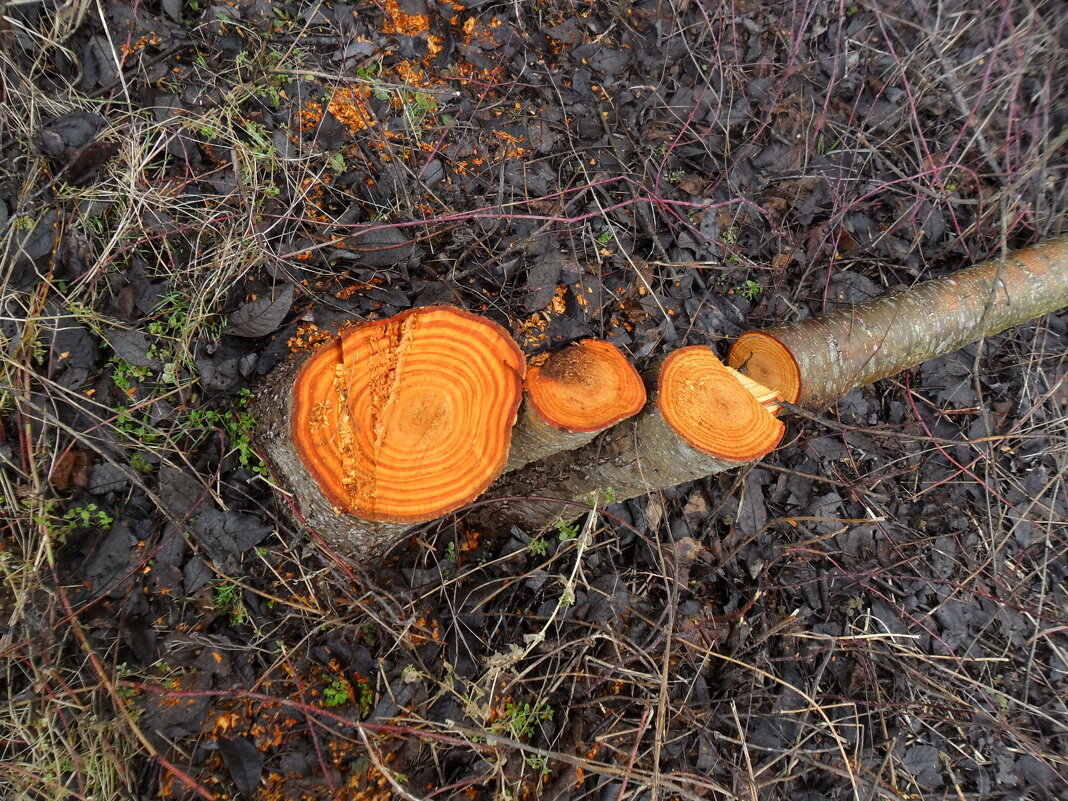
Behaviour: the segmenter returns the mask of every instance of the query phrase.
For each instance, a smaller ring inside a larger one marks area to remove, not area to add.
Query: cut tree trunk
[[[602,340],[586,339],[532,361],[527,368],[525,398],[520,410],[512,438],[511,449],[505,473],[562,451],[574,449],[590,441],[601,431],[639,412],[646,403],[646,392],[639,374],[617,347]]]
[[[425,307],[384,320],[356,325],[300,362],[289,363],[269,375],[252,408],[257,421],[255,439],[302,516],[331,547],[360,559],[371,558],[416,524],[437,518],[466,504],[481,494],[503,470],[520,399],[525,365],[521,352],[505,330],[491,321],[450,307]]]
[[[723,365],[709,348],[694,346],[676,350],[648,375],[654,385],[651,402],[636,416],[613,427],[583,447],[551,457],[504,476],[491,489],[486,497],[501,500],[470,517],[473,525],[480,526],[504,519],[535,529],[549,525],[559,518],[575,518],[575,508],[549,499],[590,498],[599,492],[615,500],[622,500],[730,469],[761,458],[776,446],[782,438],[784,426],[774,415],[779,396]]]
[[[861,386],[1068,304],[1068,236],[826,317],[742,336],[731,351],[730,363],[746,373],[721,364],[709,348],[687,347],[674,352],[646,377],[652,396],[640,413],[603,431],[584,445],[544,458],[507,474],[486,495],[497,500],[471,515],[473,525],[498,527],[507,519],[534,528],[574,515],[564,501],[608,491],[619,501],[758,460],[779,443],[784,427],[774,415],[780,398],[818,408]],[[504,469],[521,396],[525,362],[509,334],[492,322],[449,307],[432,307],[353,327],[301,363],[288,364],[269,376],[255,403],[256,440],[300,512],[327,543],[353,558],[368,561],[413,525],[438,518],[476,499]],[[529,399],[520,437],[527,439],[515,461],[537,458],[534,425],[554,418],[551,428],[581,432],[582,425],[560,425],[549,408]],[[565,375],[584,361],[568,350],[569,355],[533,383]],[[559,397],[581,394],[581,379]],[[557,440],[552,448],[571,446],[575,441]]]
[[[892,294],[824,316],[761,331],[744,333],[731,348],[727,363],[766,386],[778,390],[786,401],[811,408],[822,408],[855,389],[1047,313],[1068,306],[1068,236],[1060,238],[966,269],[944,278],[926,282],[904,292]]]

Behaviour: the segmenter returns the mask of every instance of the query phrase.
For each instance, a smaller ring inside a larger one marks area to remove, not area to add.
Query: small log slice
[[[525,396],[513,435],[511,450],[505,473],[564,450],[571,450],[587,443],[601,431],[639,412],[646,403],[646,390],[638,372],[617,347],[603,340],[587,339],[570,345],[528,365]]]
[[[774,416],[778,394],[724,366],[709,347],[691,346],[675,351],[647,376],[654,389],[652,398],[639,414],[612,427],[581,448],[561,453],[503,476],[485,496],[502,501],[475,511],[467,520],[473,526],[489,526],[503,518],[534,529],[577,516],[576,507],[557,503],[550,499],[574,500],[611,488],[614,499],[622,500],[669,487],[758,460],[778,445],[784,433],[783,423]]]
[[[512,429],[521,398],[525,363],[520,350],[505,330],[491,321],[451,307],[424,307],[384,320],[355,325],[299,363],[290,363],[269,374],[252,408],[257,420],[256,441],[304,519],[331,547],[353,558],[364,561],[381,553],[395,538],[418,523],[433,520],[474,500],[501,472],[507,460]]]

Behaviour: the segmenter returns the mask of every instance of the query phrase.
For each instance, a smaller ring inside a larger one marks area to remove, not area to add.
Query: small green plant
[[[576,496],[573,500],[595,507],[601,507],[615,503],[617,499],[615,491],[611,486],[595,490],[580,496]]]
[[[132,469],[144,474],[150,473],[154,470],[154,466],[147,458],[144,454],[139,451],[135,451],[130,455],[129,462]]]
[[[570,523],[564,520],[557,520],[556,527],[558,531],[559,539],[562,541],[574,540],[579,534],[579,528],[577,524]]]
[[[548,549],[548,543],[543,537],[534,537],[528,544],[526,549],[531,555],[538,556],[546,556]]]
[[[257,475],[267,476],[267,467],[254,450],[249,432],[253,429],[255,422],[253,415],[245,408],[252,399],[252,392],[245,387],[239,397],[237,411],[232,410],[220,411],[212,409],[192,409],[182,424],[186,434],[198,445],[211,430],[221,430],[225,436],[231,453],[235,455],[239,465]]]
[[[379,625],[373,620],[368,620],[361,624],[357,631],[357,639],[369,646],[373,646],[377,644],[379,637]]]
[[[153,379],[154,375],[152,369],[146,366],[137,366],[130,364],[118,356],[112,356],[107,363],[107,367],[111,369],[112,379],[116,387],[127,393],[132,392],[136,383]]]
[[[453,564],[457,564],[458,556],[457,547],[455,541],[450,541],[446,547],[445,556],[448,561]]]
[[[371,86],[373,93],[378,100],[385,101],[389,99],[389,93],[381,77],[382,67],[382,62],[375,62],[372,64],[357,68],[356,73],[359,79]]]
[[[421,128],[428,118],[438,110],[438,103],[436,97],[428,93],[420,91],[403,91],[401,95],[401,101],[405,117],[412,129],[417,130]]]
[[[244,130],[252,141],[252,152],[255,157],[263,159],[271,159],[278,155],[273,143],[272,135],[265,125],[254,120],[244,120]]]
[[[524,758],[525,763],[532,769],[536,771],[543,776],[548,775],[551,771],[548,765],[549,761],[548,756],[544,755],[526,754]]]
[[[494,727],[495,732],[508,734],[517,740],[524,740],[532,736],[538,724],[544,721],[553,720],[553,708],[545,702],[539,702],[533,705],[526,703],[519,705],[509,701],[505,706],[502,716]]]
[[[745,283],[735,288],[736,292],[751,301],[755,299],[763,290],[762,286],[756,281],[752,279],[747,279]]]
[[[216,610],[227,613],[233,625],[241,625],[250,619],[243,603],[241,587],[237,583],[224,581],[215,586],[213,598],[213,605]]]
[[[326,707],[336,707],[341,706],[347,703],[351,700],[351,693],[349,684],[341,678],[336,678],[323,688],[323,702]]]
[[[843,140],[840,138],[836,138],[831,142],[822,131],[816,138],[816,153],[821,156],[838,151],[843,145]]]
[[[607,245],[611,241],[613,236],[613,232],[611,228],[607,229],[597,236],[597,242],[603,245]]]
[[[63,517],[67,524],[66,529],[85,528],[97,528],[104,531],[108,531],[115,520],[106,512],[98,508],[94,502],[83,506],[77,506],[67,510]]]
[[[369,683],[362,680],[359,684],[359,698],[358,705],[360,713],[360,717],[365,719],[370,716],[374,708],[374,692]]]
[[[343,173],[345,170],[346,165],[344,155],[339,152],[334,152],[327,157],[327,164],[334,173],[339,175]]]
[[[126,434],[131,438],[144,445],[152,445],[158,443],[163,437],[151,422],[147,411],[142,411],[138,414],[120,405],[116,410],[116,416],[113,424],[116,430]]]

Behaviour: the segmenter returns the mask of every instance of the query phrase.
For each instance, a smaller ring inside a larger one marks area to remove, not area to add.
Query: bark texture
[[[593,439],[598,433],[639,412],[648,399],[640,374],[616,346],[603,340],[585,339],[532,361],[526,372],[525,395],[513,432],[508,461],[504,473],[562,451],[575,449]]]
[[[579,448],[553,456],[501,477],[483,498],[502,500],[482,508],[470,520],[475,525],[490,525],[503,519],[534,529],[577,516],[577,508],[551,499],[575,500],[610,490],[614,500],[624,500],[740,466],[763,457],[779,443],[784,430],[766,406],[778,396],[722,365],[709,348],[682,348],[648,370],[643,376],[651,398],[639,414],[614,426]]]
[[[1068,235],[995,259],[942,278],[821,317],[744,335],[731,350],[729,362],[732,367],[748,366],[756,379],[780,390],[761,369],[751,343],[753,337],[769,337],[787,350],[795,365],[800,387],[793,402],[811,408],[822,408],[858,387],[863,386],[1055,310],[1068,306]],[[778,351],[772,342],[769,354]]]
[[[469,520],[476,526],[498,525],[506,520],[534,529],[549,525],[559,518],[570,519],[578,516],[575,507],[545,499],[559,498],[567,500],[580,499],[611,488],[615,500],[623,500],[737,467],[745,463],[728,461],[709,456],[689,447],[665,422],[654,400],[640,414],[596,436],[591,442],[576,450],[560,453],[503,476],[482,499],[511,499],[479,509]]]
[[[584,432],[574,433],[557,428],[546,423],[534,409],[528,400],[524,400],[517,415],[516,425],[513,431],[508,460],[504,469],[505,473],[518,469],[532,462],[538,461],[560,452],[577,448],[591,441],[599,432]]]
[[[258,388],[250,408],[256,422],[253,438],[261,454],[271,467],[275,480],[287,495],[295,518],[302,518],[334,550],[364,560],[373,558],[385,551],[392,542],[418,524],[378,522],[360,520],[342,512],[327,499],[316,480],[306,468],[293,443],[291,435],[291,422],[293,407],[293,385],[297,373],[310,354],[303,354],[272,371]]]

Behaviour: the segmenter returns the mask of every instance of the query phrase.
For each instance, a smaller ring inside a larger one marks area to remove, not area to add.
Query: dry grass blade
[[[609,486],[566,503],[583,513],[579,524],[503,525],[494,501],[414,532],[405,545],[363,569],[337,556],[286,507],[252,448],[247,391],[276,362],[324,340],[346,319],[380,320],[416,306],[452,304],[496,320],[533,356],[589,337],[609,340],[641,367],[687,345],[716,348],[742,331],[812,317],[1068,231],[1066,6],[1058,0],[1004,0],[978,13],[969,0],[890,0],[484,4],[361,3],[73,2],[7,2],[0,20],[0,797],[14,801],[245,798],[258,801],[710,798],[722,801],[1054,798],[1068,782],[1063,684],[1068,673],[1068,449],[1065,316],[1051,316],[852,394],[824,413],[793,417],[779,448],[751,467],[618,502]]]

